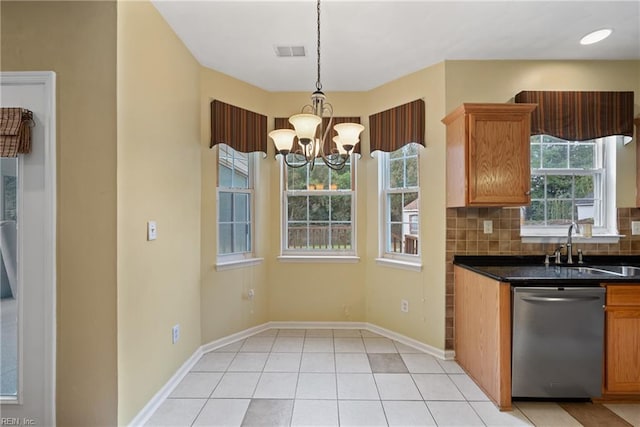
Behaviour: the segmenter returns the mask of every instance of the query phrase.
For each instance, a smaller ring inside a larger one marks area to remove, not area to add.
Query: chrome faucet
[[[579,226],[576,222],[572,222],[568,230],[568,236],[566,246],[567,260],[567,264],[573,264],[572,253],[572,231],[574,230],[574,226],[577,234],[579,231]]]
[[[561,264],[561,252],[564,247],[565,246],[561,245],[554,251],[554,255],[555,259],[554,261],[556,265]]]

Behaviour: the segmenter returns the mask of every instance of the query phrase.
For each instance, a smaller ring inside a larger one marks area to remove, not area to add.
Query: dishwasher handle
[[[598,300],[601,298],[598,296],[581,296],[559,297],[550,297],[544,296],[546,297],[538,296],[524,296],[519,299],[524,301],[535,302],[567,302],[590,301]]]

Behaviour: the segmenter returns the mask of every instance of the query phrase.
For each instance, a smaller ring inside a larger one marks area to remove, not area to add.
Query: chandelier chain
[[[322,92],[321,73],[321,23],[320,18],[321,8],[320,4],[321,0],[317,0],[317,72],[316,91],[311,94],[311,103],[304,106],[300,113],[289,118],[289,123],[294,125],[295,131],[281,129],[277,129],[269,133],[276,147],[276,155],[282,155],[284,163],[289,167],[296,168],[308,166],[309,170],[313,170],[317,160],[321,159],[331,170],[342,170],[349,162],[350,156],[359,140],[360,133],[365,129],[363,125],[352,123],[342,123],[340,129],[333,127],[333,106],[326,101],[326,95]],[[339,134],[330,140],[330,134],[332,129]],[[323,118],[328,118],[328,122],[325,126]],[[298,142],[294,142],[297,136]]]
[[[317,76],[316,89],[321,92],[322,88],[320,68],[320,51],[321,47],[320,42],[320,0],[317,0]]]

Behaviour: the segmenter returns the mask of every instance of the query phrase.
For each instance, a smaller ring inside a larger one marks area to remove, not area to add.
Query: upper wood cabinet
[[[522,206],[530,203],[530,113],[536,108],[536,104],[507,104],[465,103],[441,120],[447,128],[447,207],[482,206]]]

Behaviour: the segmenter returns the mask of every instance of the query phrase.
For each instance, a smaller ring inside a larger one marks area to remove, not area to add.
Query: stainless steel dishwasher
[[[512,356],[512,397],[549,398],[583,398],[600,396],[601,392],[604,334],[604,317],[605,289],[598,287],[514,287],[512,291],[513,303]]]

